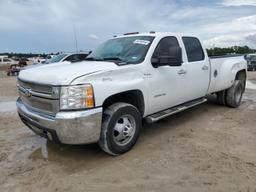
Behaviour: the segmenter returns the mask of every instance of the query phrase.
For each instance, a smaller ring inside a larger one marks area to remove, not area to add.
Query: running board
[[[152,123],[164,118],[177,113],[183,111],[187,109],[195,106],[206,102],[208,100],[205,98],[201,98],[191,101],[187,102],[183,104],[170,108],[148,116],[145,118],[146,122],[151,123]]]

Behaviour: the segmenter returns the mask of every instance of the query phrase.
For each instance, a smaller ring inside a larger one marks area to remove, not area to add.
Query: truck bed
[[[217,56],[211,57],[209,58],[211,67],[210,76],[210,83],[208,91],[209,94],[212,93],[220,91],[228,88],[232,86],[233,82],[233,74],[232,76],[233,71],[231,70],[231,74],[229,69],[233,69],[239,68],[245,65],[247,63],[246,62],[243,55],[226,55],[224,56]],[[234,72],[235,74],[235,69]]]

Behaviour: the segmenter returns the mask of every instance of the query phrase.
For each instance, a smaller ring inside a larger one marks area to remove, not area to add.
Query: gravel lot
[[[239,109],[234,109],[218,106],[213,102],[209,102],[165,119],[153,124],[145,124],[141,137],[132,151],[119,157],[112,157],[107,155],[99,149],[97,145],[81,146],[66,146],[49,143],[44,139],[35,135],[20,122],[15,110],[15,101],[17,97],[15,77],[7,77],[0,72],[0,187],[0,191],[77,191],[166,191],[192,191],[196,192],[205,191],[226,191],[256,192],[256,88],[256,73],[249,73],[249,79],[255,79],[248,82],[248,88],[245,93],[242,104]]]

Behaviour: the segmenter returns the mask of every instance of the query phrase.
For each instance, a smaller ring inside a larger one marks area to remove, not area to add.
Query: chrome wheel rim
[[[127,144],[131,141],[134,136],[136,128],[135,118],[133,116],[129,115],[122,115],[116,122],[113,131],[113,135],[114,141],[117,145],[122,146],[126,145]]]

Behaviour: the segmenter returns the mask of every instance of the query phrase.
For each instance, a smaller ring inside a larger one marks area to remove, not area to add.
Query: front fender
[[[108,71],[106,71],[102,73],[94,74],[87,76],[79,78],[72,82],[72,84],[78,84],[89,83],[93,85],[95,99],[95,103],[96,107],[102,106],[104,101],[109,97],[116,94],[127,91],[132,90],[140,90],[143,94],[144,95],[146,94],[146,90],[145,81],[144,75],[138,67],[134,69],[132,65],[131,67],[120,67],[120,69]]]

